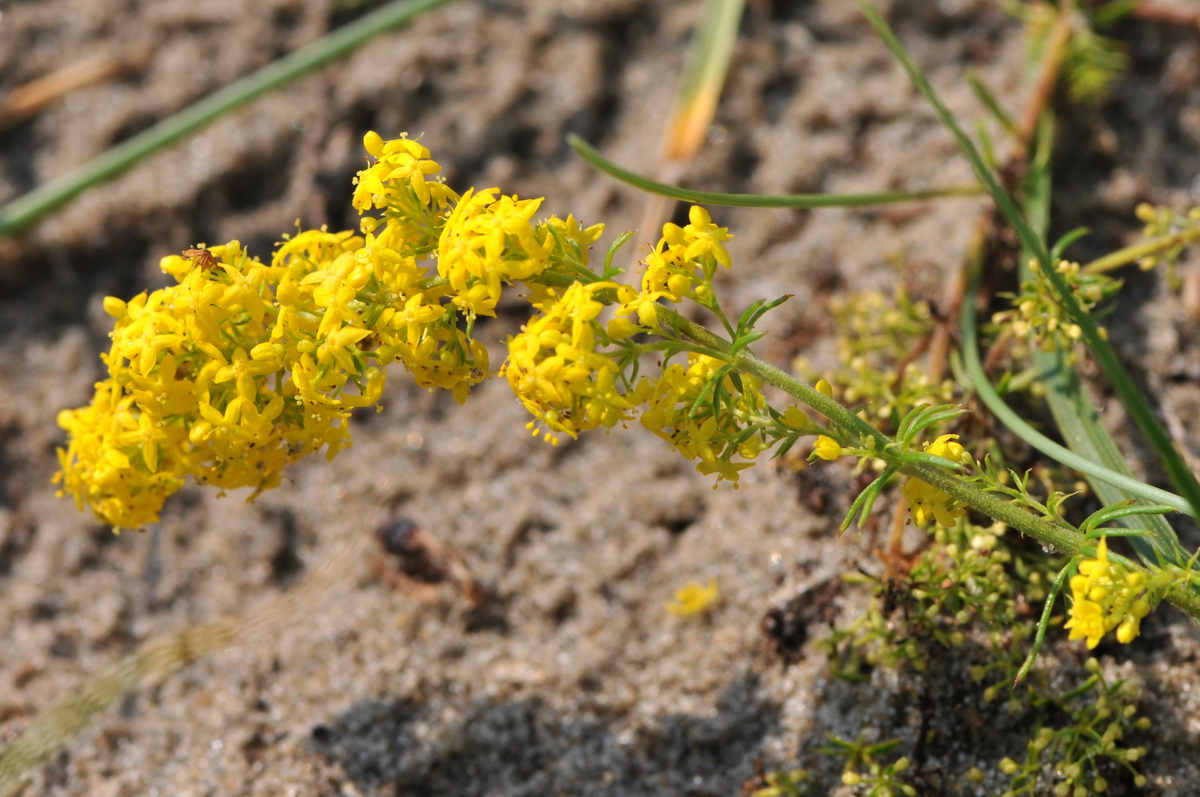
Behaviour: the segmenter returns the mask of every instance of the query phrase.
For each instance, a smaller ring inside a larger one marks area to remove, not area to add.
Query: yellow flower
[[[945,492],[916,478],[909,478],[902,487],[902,494],[906,501],[914,524],[922,526],[932,519],[941,525],[950,528],[955,526],[958,518],[965,514],[965,507],[954,505],[952,498]]]
[[[687,259],[695,259],[710,253],[719,264],[727,268],[731,267],[731,260],[724,243],[732,238],[727,228],[719,227],[712,222],[709,214],[703,207],[691,206],[689,213],[689,224],[682,229],[687,246],[684,254]]]
[[[970,459],[963,446],[956,442],[959,436],[955,434],[946,434],[938,437],[933,443],[926,442],[923,450],[927,453],[961,463],[966,464]]]
[[[1088,649],[1095,648],[1105,633],[1104,610],[1100,605],[1083,597],[1072,602],[1069,618],[1064,627],[1070,630],[1069,640],[1085,638]]]
[[[715,358],[691,352],[686,367],[679,363],[669,364],[656,381],[646,380],[644,406],[640,419],[643,426],[669,443],[685,457],[698,461],[697,470],[706,475],[713,474],[736,485],[741,471],[750,466],[750,462],[733,462],[735,454],[749,460],[763,449],[756,444],[747,445],[745,416],[760,415],[761,382],[756,378],[743,374],[740,390],[728,373],[722,374],[720,386],[726,397],[720,408],[715,407],[710,399],[701,398],[713,390],[713,382],[726,364]]]
[[[841,445],[834,439],[824,435],[819,435],[814,446],[813,454],[822,459],[828,461],[833,461],[839,458],[843,452]]]
[[[496,198],[492,189],[476,193],[470,190],[458,201],[442,229],[437,250],[439,276],[446,278],[455,293],[451,300],[469,315],[495,315],[494,309],[500,297],[502,284],[528,279],[542,272],[546,267],[555,244],[555,238],[547,232],[539,239],[533,217],[542,202],[541,198],[525,200],[503,196]]]
[[[719,600],[718,581],[711,577],[705,587],[695,582],[690,582],[679,589],[675,591],[673,600],[667,604],[667,610],[673,614],[683,617],[690,616],[710,611]]]
[[[633,404],[618,391],[617,379],[620,369],[615,361],[596,348],[598,317],[604,306],[594,295],[600,291],[616,289],[615,283],[598,282],[587,285],[574,282],[558,300],[522,327],[522,332],[508,340],[509,357],[501,370],[517,397],[535,419],[528,424],[535,434],[544,434],[548,442],[557,442],[556,432],[578,437],[579,432],[602,427],[610,428],[629,417]]]
[[[954,527],[958,519],[965,514],[966,509],[942,490],[915,478],[909,478],[902,487],[902,494],[908,505],[912,521],[919,526],[923,526],[931,519],[946,527]],[[923,450],[927,453],[965,464],[970,462],[970,456],[960,444],[954,441],[959,437],[955,434],[946,434],[938,437],[935,441],[924,443]]]

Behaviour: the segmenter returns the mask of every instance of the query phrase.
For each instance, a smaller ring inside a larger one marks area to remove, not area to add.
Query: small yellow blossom
[[[933,443],[924,443],[924,452],[963,464],[967,464],[972,460],[961,444],[954,442],[959,436],[955,434],[940,435]]]
[[[731,268],[731,259],[724,245],[731,237],[727,228],[719,227],[712,222],[709,213],[702,207],[692,206],[689,211],[689,224],[683,228],[684,239],[687,245],[684,256],[688,259],[696,259],[704,255],[710,255],[721,265],[727,268]]]
[[[814,448],[813,454],[821,459],[828,461],[833,461],[839,458],[843,452],[842,446],[837,441],[830,437],[821,434],[817,439]]]
[[[1072,603],[1069,618],[1064,627],[1070,630],[1068,640],[1085,639],[1088,649],[1092,649],[1096,647],[1106,631],[1103,608],[1097,603],[1083,597]]]
[[[683,617],[704,613],[712,610],[720,598],[718,584],[716,578],[710,578],[706,586],[701,585],[695,582],[690,582],[674,592],[674,599],[667,604],[667,610],[673,614]]]
[[[955,526],[958,518],[962,517],[965,512],[965,507],[953,505],[951,497],[943,491],[916,478],[909,478],[902,487],[902,493],[908,505],[911,518],[916,525],[923,526],[932,519],[940,525],[950,528]]]
[[[932,520],[945,527],[954,527],[959,519],[965,514],[966,509],[942,490],[916,478],[909,478],[902,487],[902,493],[909,508],[911,520],[920,527]],[[960,444],[954,441],[959,437],[955,434],[947,434],[938,437],[934,442],[925,442],[923,449],[927,453],[965,464],[970,463],[970,456]]]

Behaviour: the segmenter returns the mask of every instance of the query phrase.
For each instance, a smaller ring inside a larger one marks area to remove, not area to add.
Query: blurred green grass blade
[[[744,0],[706,0],[701,21],[691,46],[691,55],[673,112],[664,156],[671,161],[688,160],[695,156],[703,143],[714,116],[730,62],[744,5]]]
[[[1045,352],[1035,344],[1032,348],[1034,362],[1045,390],[1045,399],[1063,439],[1073,452],[1088,461],[1129,477],[1133,477],[1125,458],[1106,428],[1101,424],[1098,412],[1084,392],[1078,375],[1061,349]],[[1051,187],[1052,117],[1047,111],[1039,130],[1038,154],[1026,179],[1023,208],[1034,229],[1044,240],[1049,231]],[[1143,528],[1150,533],[1143,537],[1130,537],[1129,542],[1142,560],[1149,565],[1157,565],[1164,561],[1184,566],[1189,557],[1169,523],[1160,515],[1119,518],[1116,523],[1127,528]],[[1102,504],[1110,507],[1132,497],[1127,491],[1085,473],[1088,483]],[[1020,262],[1020,278],[1022,282],[1033,278],[1028,265],[1032,253],[1022,250]]]
[[[12,235],[86,190],[113,178],[156,151],[176,141],[229,111],[269,91],[343,55],[377,34],[406,23],[419,14],[444,4],[450,0],[399,0],[340,28],[251,74],[219,90],[105,152],[79,168],[16,199],[0,209],[0,236]]]
[[[567,140],[576,153],[597,168],[615,178],[645,191],[681,201],[704,205],[738,207],[781,208],[855,207],[945,197],[978,196],[981,192],[978,186],[961,186],[915,191],[897,191],[861,194],[804,194],[782,195],[734,194],[694,191],[659,182],[623,169],[605,158],[593,147],[577,135],[569,134]]]
[[[1173,441],[1088,312],[1084,312],[1063,278],[1054,267],[1045,243],[1032,228],[1012,197],[1005,191],[998,178],[985,164],[978,150],[901,44],[888,24],[868,0],[856,0],[862,12],[932,107],[938,118],[954,138],[960,149],[1014,231],[1024,248],[1036,258],[1055,291],[1057,299],[1082,332],[1082,337],[1129,413],[1157,454],[1173,484],[1191,507],[1193,516],[1200,516],[1200,484],[1174,446]]]
[[[1057,350],[1051,353],[1035,351],[1034,360],[1040,371],[1040,378],[1046,390],[1045,398],[1061,435],[1071,450],[1086,460],[1134,478],[1115,442],[1101,423],[1096,409],[1084,393],[1077,374],[1066,362],[1062,352]],[[1117,522],[1129,528],[1148,528],[1151,534],[1147,537],[1134,537],[1129,541],[1146,564],[1159,564],[1160,560],[1182,565],[1187,562],[1189,555],[1180,543],[1174,530],[1161,515],[1152,515],[1135,519],[1126,518]],[[1134,496],[1126,490],[1085,474],[1090,486],[1102,504],[1113,505]],[[1165,503],[1180,511],[1186,511],[1179,500]]]
[[[1005,132],[1014,137],[1019,137],[1019,132],[1016,124],[1000,105],[996,98],[983,82],[980,76],[972,70],[967,72],[966,79],[980,103],[984,106]]]

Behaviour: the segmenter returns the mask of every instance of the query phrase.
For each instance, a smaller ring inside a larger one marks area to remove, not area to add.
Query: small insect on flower
[[[200,269],[212,269],[216,268],[218,262],[215,256],[206,248],[190,248],[181,253],[183,257],[193,261]]]

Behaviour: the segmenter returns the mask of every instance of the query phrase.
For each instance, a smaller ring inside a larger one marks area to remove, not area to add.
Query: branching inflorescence
[[[602,235],[603,225],[583,227],[573,218],[535,219],[541,200],[499,196],[496,188],[459,195],[434,176],[441,170],[423,145],[403,137],[389,142],[370,132],[363,143],[375,162],[359,174],[353,204],[365,216],[359,233],[307,230],[282,240],[268,265],[249,255],[237,241],[162,259],[162,267],[178,284],[124,301],[109,296],[103,306],[115,320],[111,349],[103,358],[109,372],[87,407],[62,412],[59,419],[70,440],[60,452],[62,490],[118,530],[155,522],[165,499],[190,479],[223,488],[254,487],[257,493],[278,485],[286,464],[318,451],[330,458],[351,443],[347,422],[353,408],[378,405],[389,365],[399,360],[421,387],[448,389],[461,404],[474,385],[491,376],[487,348],[472,335],[477,317],[493,316],[505,288],[521,284],[534,316],[508,343],[509,357],[499,370],[534,417],[530,427],[551,441],[640,417],[643,424],[700,464],[702,471],[735,481],[744,463],[732,463],[734,455],[751,458],[764,449],[763,434],[745,433],[762,411],[757,379],[731,377],[725,363],[699,350],[689,350],[685,363],[668,363],[658,380],[636,375],[640,354],[657,349],[669,356],[686,348],[679,339],[665,348],[632,342],[642,333],[661,331],[656,304],[691,299],[712,307],[711,277],[719,265],[728,266],[727,233],[696,207],[687,226],[666,225],[662,239],[647,258],[640,291],[589,270],[588,248]],[[613,318],[604,324],[599,317],[607,304],[616,304]]]
[[[115,320],[111,349],[103,358],[110,376],[98,384],[91,404],[59,415],[69,441],[60,452],[62,490],[114,528],[137,528],[156,521],[165,500],[190,479],[222,488],[252,487],[256,495],[279,484],[286,465],[315,452],[330,458],[351,444],[348,420],[353,409],[379,405],[389,365],[399,361],[421,387],[447,389],[461,404],[475,385],[498,373],[533,417],[528,428],[550,442],[637,420],[710,475],[732,483],[764,451],[787,452],[801,437],[816,436],[810,460],[853,456],[882,473],[859,497],[842,527],[865,514],[894,475],[908,476],[901,489],[913,523],[955,526],[971,506],[1073,554],[1080,573],[1071,583],[1075,604],[1069,628],[1092,647],[1107,630],[1128,642],[1151,603],[1181,593],[1186,577],[1157,578],[1098,549],[1052,512],[1040,518],[990,493],[1005,491],[950,433],[914,449],[925,432],[962,414],[955,407],[918,404],[901,416],[885,413],[899,428],[891,439],[833,399],[833,388],[821,379],[814,389],[764,364],[748,353],[757,318],[780,302],[758,303],[730,322],[712,290],[717,270],[730,267],[729,234],[700,207],[691,207],[688,225],[665,224],[662,237],[646,255],[638,285],[624,284],[611,264],[618,240],[599,273],[590,266],[589,249],[602,235],[603,225],[583,226],[572,217],[537,219],[542,200],[500,195],[497,188],[457,193],[436,177],[441,168],[423,145],[404,137],[388,141],[368,132],[363,143],[374,161],[358,176],[352,204],[364,215],[359,231],[304,230],[279,242],[269,265],[253,257],[236,241],[164,258],[161,265],[177,284],[124,301],[109,296],[103,306]],[[493,372],[487,349],[473,334],[478,317],[494,316],[505,290],[517,288],[532,317],[507,342],[507,359]],[[821,427],[798,405],[775,410],[762,395],[766,381],[781,387],[831,420]],[[684,301],[696,303],[719,320],[726,338],[697,326],[670,309]],[[1121,575],[1121,589],[1100,579]],[[650,359],[660,367],[652,374],[641,370]]]

